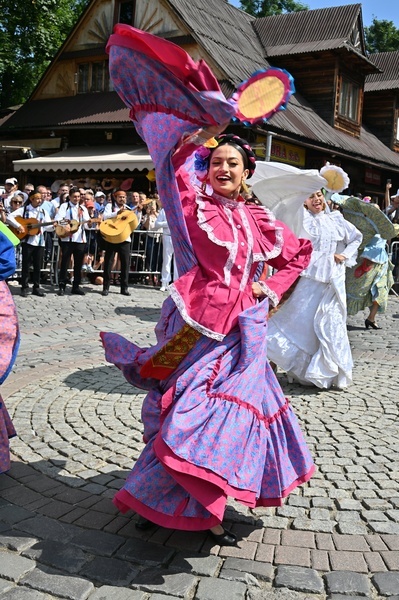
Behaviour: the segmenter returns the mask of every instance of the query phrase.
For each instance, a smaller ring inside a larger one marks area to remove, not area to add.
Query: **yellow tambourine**
[[[293,79],[291,75],[285,70],[272,67],[267,69],[255,72],[248,80],[242,83],[229,101],[236,107],[236,114],[234,119],[248,125],[267,120],[278,110],[284,110],[289,99],[295,91]]]

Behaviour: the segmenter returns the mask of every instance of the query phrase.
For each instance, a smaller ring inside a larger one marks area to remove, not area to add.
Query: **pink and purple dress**
[[[17,314],[15,305],[7,283],[3,280],[12,275],[15,270],[15,254],[14,247],[4,235],[0,231],[0,385],[4,382],[11,370],[17,354],[19,345],[19,331]],[[0,474],[9,470],[10,464],[9,439],[17,434],[15,430],[1,395],[0,393]]]
[[[222,521],[228,495],[249,507],[278,506],[293,488],[309,479],[315,468],[296,418],[267,360],[267,323],[269,300],[275,304],[310,261],[311,243],[298,239],[265,208],[232,201],[196,187],[190,175],[190,158],[196,147],[190,142],[180,144],[181,136],[204,126],[225,121],[231,110],[205,64],[196,65],[193,77],[174,74],[173,68],[153,58],[154,53],[161,52],[164,41],[151,37],[151,51],[144,45],[148,35],[127,26],[123,27],[124,35],[112,36],[109,43],[111,77],[115,88],[131,109],[132,120],[148,146],[155,164],[158,189],[167,217],[175,249],[179,278],[171,285],[171,295],[165,300],[156,329],[157,344],[150,348],[139,348],[122,336],[111,333],[101,333],[107,360],[120,368],[129,382],[148,391],[142,410],[146,446],[114,501],[123,513],[131,509],[161,526],[187,530],[208,529]],[[173,373],[162,381],[140,377],[140,368],[186,324],[202,334]],[[267,282],[268,297],[259,303],[252,295],[251,286],[265,261],[278,270]],[[200,91],[193,90],[199,79],[205,83]]]

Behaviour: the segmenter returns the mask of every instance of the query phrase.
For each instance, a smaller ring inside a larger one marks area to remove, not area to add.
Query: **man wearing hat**
[[[15,192],[18,191],[18,180],[14,177],[12,177],[5,180],[5,185],[4,183],[5,190],[5,194],[3,194],[3,200],[4,208],[7,209],[9,208],[11,199]]]
[[[106,203],[106,197],[105,193],[101,191],[97,191],[94,196],[95,200],[95,208],[98,213],[98,214],[102,214],[104,212]]]

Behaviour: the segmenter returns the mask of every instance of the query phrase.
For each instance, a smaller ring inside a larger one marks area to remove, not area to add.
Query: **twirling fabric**
[[[308,263],[311,249],[309,242],[299,240],[262,207],[255,210],[193,187],[188,167],[195,148],[191,142],[180,145],[198,127],[225,122],[231,115],[231,108],[222,95],[215,79],[204,63],[197,65],[179,51],[168,53],[170,48],[147,33],[143,44],[143,33],[123,25],[123,36],[112,36],[109,44],[111,77],[115,88],[130,108],[133,121],[149,148],[156,169],[158,189],[163,202],[177,257],[179,279],[171,286],[171,296],[165,300],[156,330],[157,343],[154,347],[141,349],[122,336],[111,333],[101,333],[107,360],[118,366],[132,385],[149,390],[142,409],[146,446],[114,502],[123,512],[132,509],[159,525],[188,530],[208,529],[222,520],[228,496],[232,496],[248,507],[279,505],[290,491],[311,476],[314,466],[295,416],[266,358],[266,339],[268,299],[258,304],[249,292],[259,266],[267,256],[279,271],[269,285],[269,298],[276,302]],[[187,325],[201,334],[172,373],[161,381],[141,377],[141,367]],[[165,63],[153,58],[164,50]]]
[[[393,272],[394,267],[389,259],[387,251],[387,241],[377,234],[370,239],[367,245],[362,244],[362,251],[359,255],[358,262],[352,269],[348,269],[346,280],[346,288],[348,315],[354,315],[363,310],[371,308],[374,301],[378,304],[378,312],[383,314],[386,310],[389,296],[389,292],[394,283]],[[367,268],[360,271],[357,270],[366,264]]]

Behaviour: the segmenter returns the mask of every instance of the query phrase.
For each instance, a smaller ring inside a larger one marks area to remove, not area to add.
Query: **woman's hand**
[[[209,139],[222,133],[227,127],[230,123],[230,121],[228,121],[224,123],[224,124],[206,127],[201,130],[199,135],[208,139]]]
[[[256,282],[252,283],[252,291],[254,298],[264,297],[264,294],[260,285]]]
[[[334,259],[337,264],[340,264],[345,262],[346,258],[344,255],[340,254],[334,254]]]

